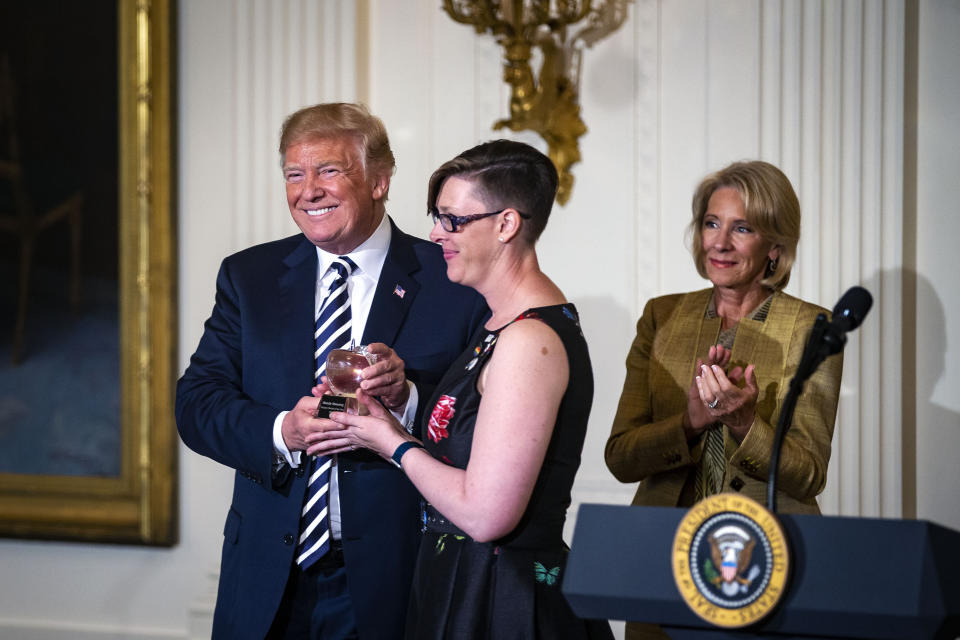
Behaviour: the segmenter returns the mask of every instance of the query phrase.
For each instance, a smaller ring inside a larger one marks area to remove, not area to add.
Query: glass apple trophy
[[[330,351],[326,360],[325,374],[327,378],[327,382],[332,394],[324,394],[321,398],[317,413],[318,417],[328,417],[331,411],[341,411],[358,415],[361,411],[361,407],[356,397],[362,378],[361,373],[363,369],[377,361],[376,355],[369,352],[366,345],[354,345],[351,341],[351,346],[346,349],[335,349]]]

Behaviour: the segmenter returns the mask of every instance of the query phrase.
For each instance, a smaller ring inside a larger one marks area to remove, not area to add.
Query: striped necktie
[[[305,501],[302,509],[296,562],[305,570],[330,549],[329,488],[332,457],[320,455],[312,458]],[[341,255],[331,264],[330,269],[336,272],[336,276],[328,291],[316,320],[315,329],[315,381],[319,382],[325,371],[327,354],[332,350],[349,346],[352,326],[347,283],[347,279],[356,267],[355,263],[347,257]]]

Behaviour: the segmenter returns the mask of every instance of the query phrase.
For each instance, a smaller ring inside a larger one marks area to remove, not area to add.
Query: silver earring
[[[500,243],[504,243],[505,241],[503,237],[501,235],[499,238],[498,236],[498,240]]]

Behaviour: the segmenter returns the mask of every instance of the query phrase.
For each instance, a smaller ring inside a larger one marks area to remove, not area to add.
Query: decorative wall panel
[[[356,38],[356,4],[330,0],[286,0],[280,3],[261,0],[238,0],[229,5],[231,10],[225,20],[230,29],[228,41],[232,52],[230,73],[231,111],[222,115],[231,125],[230,147],[224,150],[224,159],[235,167],[235,180],[229,185],[223,185],[224,200],[230,204],[234,223],[231,228],[233,245],[237,249],[296,232],[296,227],[287,213],[277,148],[280,126],[285,116],[302,106],[329,101],[355,100],[357,95]]]

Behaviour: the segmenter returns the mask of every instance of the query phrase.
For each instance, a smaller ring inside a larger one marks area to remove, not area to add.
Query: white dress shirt
[[[362,338],[378,282],[390,243],[392,229],[385,214],[379,225],[370,237],[350,253],[346,254],[357,266],[347,281],[351,315],[351,338],[357,345],[362,344]],[[330,285],[336,277],[336,273],[328,268],[339,255],[326,252],[317,247],[318,269],[315,292],[315,317],[319,312]],[[330,481],[330,494],[329,499],[331,532],[334,539],[341,539],[341,523],[337,466],[337,457],[334,455]],[[276,417],[273,428],[273,438],[275,453],[282,458],[293,468],[297,468],[301,461],[301,451],[289,451],[282,437],[282,422],[288,411],[283,411]],[[402,414],[393,412],[403,425],[409,425],[414,417],[418,401],[416,386],[408,380],[410,396]]]

